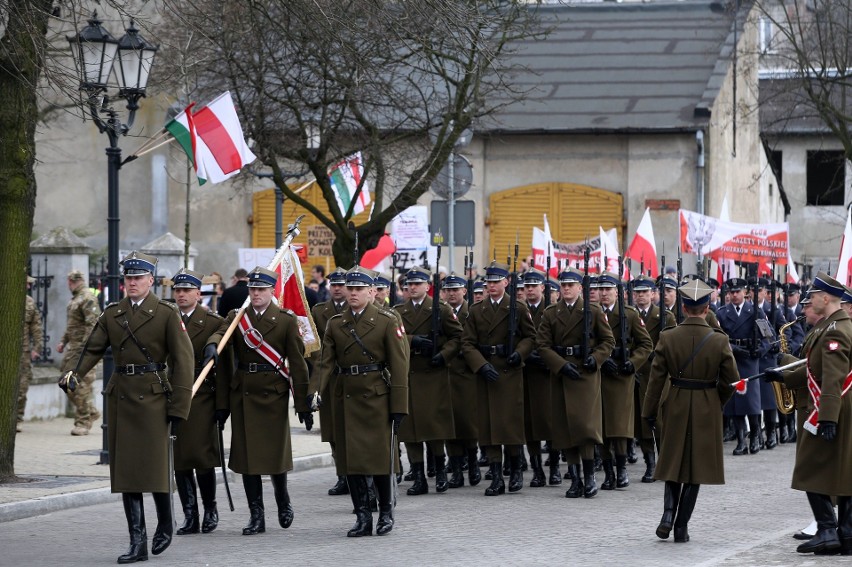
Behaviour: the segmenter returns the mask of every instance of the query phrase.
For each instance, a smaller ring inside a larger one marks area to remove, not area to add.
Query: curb
[[[101,488],[40,497],[27,500],[0,505],[0,523],[13,521],[38,516],[71,508],[96,505],[121,499],[120,494],[111,492],[109,488]],[[330,452],[293,458],[293,473],[332,466],[334,462]],[[236,474],[229,470],[228,475],[229,482],[235,485],[240,475]],[[217,480],[221,483],[221,473],[217,475]]]

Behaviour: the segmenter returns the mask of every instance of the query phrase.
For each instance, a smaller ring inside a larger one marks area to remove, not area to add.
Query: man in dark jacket
[[[235,281],[234,285],[228,288],[223,292],[218,304],[217,311],[220,316],[226,317],[231,310],[240,308],[243,304],[248,296],[248,272],[244,269],[239,267],[235,272],[233,277]]]

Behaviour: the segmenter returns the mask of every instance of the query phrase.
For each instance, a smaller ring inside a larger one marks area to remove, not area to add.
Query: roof
[[[759,107],[761,132],[774,135],[819,135],[832,133],[818,113],[815,104],[809,97],[804,88],[804,80],[792,75],[788,77],[774,78],[763,78],[759,81],[760,103]],[[835,82],[829,79],[824,80],[814,79],[814,89],[816,93],[828,93],[830,107],[842,109],[841,97],[846,95],[846,108],[852,103],[852,94],[844,94],[842,87],[843,81]]]
[[[533,133],[692,130],[707,125],[712,106],[728,68],[733,44],[733,13],[719,9],[708,1],[692,0],[678,3],[564,5],[539,7],[543,26],[551,30],[546,39],[521,39],[512,62],[525,67],[516,74],[512,84],[530,90],[524,101],[512,101],[478,128],[487,132]],[[740,17],[748,8],[742,7]]]

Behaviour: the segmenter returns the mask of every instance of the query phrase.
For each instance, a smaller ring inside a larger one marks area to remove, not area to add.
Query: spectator
[[[221,295],[217,310],[219,315],[226,317],[231,310],[240,308],[243,304],[248,296],[248,272],[244,269],[239,267],[235,272],[232,278],[233,285],[225,290]]]
[[[321,302],[330,301],[330,293],[328,289],[328,282],[325,278],[325,267],[321,265],[314,265],[311,270],[311,278],[316,281],[318,285],[317,296],[317,301]]]

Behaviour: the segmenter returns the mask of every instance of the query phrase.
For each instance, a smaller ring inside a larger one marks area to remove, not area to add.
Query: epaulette
[[[378,309],[378,312],[390,318],[392,318],[396,321],[396,316],[391,312],[387,310],[383,309],[379,308],[381,309]]]
[[[727,334],[720,328],[714,327],[710,327],[712,328],[714,332],[717,332],[726,335],[727,338]]]
[[[119,302],[115,301],[117,302],[111,302],[107,304],[104,308],[104,311],[113,307],[117,306]]]
[[[336,318],[342,317],[343,313],[337,313],[333,315],[329,318],[329,321]]]
[[[667,331],[678,328],[678,326],[676,325],[674,326],[666,327],[660,330],[661,333]],[[713,328],[715,329],[713,330],[719,330],[717,329]]]
[[[179,310],[176,304],[172,302],[170,302],[160,298],[158,298],[158,301],[160,305],[167,305],[171,308],[175,310]]]
[[[557,303],[552,303],[546,307],[545,306],[545,311],[558,307],[559,303],[560,302],[555,302]]]
[[[280,311],[289,315],[293,317],[296,317],[295,313],[291,310],[287,308],[283,307],[279,307],[279,309]]]
[[[634,306],[629,305],[625,305],[624,308],[629,311],[631,310],[637,313],[638,313],[638,309]]]
[[[207,316],[211,316],[217,319],[223,320],[224,318],[217,313],[207,308],[206,312]]]

